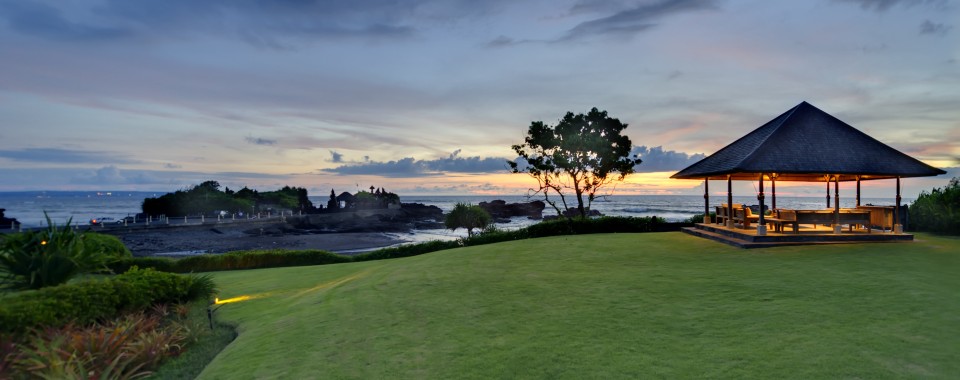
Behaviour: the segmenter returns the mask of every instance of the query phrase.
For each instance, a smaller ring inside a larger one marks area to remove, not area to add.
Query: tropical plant
[[[65,283],[77,274],[97,271],[106,269],[106,264],[110,260],[103,250],[88,249],[84,243],[84,236],[70,228],[71,220],[59,227],[47,217],[47,229],[37,230],[5,235],[0,243],[0,287],[17,290],[34,289]]]
[[[909,206],[909,213],[912,224],[915,230],[956,235],[960,235],[960,177],[954,177],[949,181],[948,185],[942,188],[934,188],[929,192],[923,191],[915,201]]]
[[[601,188],[615,181],[623,181],[626,176],[634,172],[634,166],[643,162],[638,158],[630,158],[632,143],[628,136],[620,134],[628,125],[608,116],[607,112],[594,108],[586,114],[574,114],[569,112],[553,127],[541,121],[531,122],[524,143],[511,146],[520,158],[508,162],[514,173],[527,173],[537,181],[538,187],[530,189],[533,194],[543,194],[545,202],[549,204],[561,215],[568,209],[566,197],[571,190],[576,198],[577,212],[581,218],[586,218],[589,207]],[[557,195],[564,209],[559,208],[556,201],[550,198],[551,193]]]
[[[446,216],[445,225],[447,228],[455,231],[458,228],[465,228],[468,232],[468,236],[473,236],[473,229],[484,229],[491,221],[491,216],[479,206],[458,202],[450,213]]]

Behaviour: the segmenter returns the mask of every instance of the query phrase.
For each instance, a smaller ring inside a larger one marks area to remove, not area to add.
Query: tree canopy
[[[615,181],[623,181],[627,175],[634,173],[634,166],[643,162],[638,158],[630,156],[632,141],[621,132],[629,126],[615,118],[609,117],[606,111],[601,111],[594,107],[586,114],[575,114],[569,112],[553,127],[541,121],[533,121],[529,127],[524,143],[511,146],[519,157],[517,161],[507,161],[514,173],[526,173],[537,180],[538,188],[531,188],[532,194],[542,194],[545,201],[557,210],[559,215],[563,215],[555,200],[550,198],[551,194],[556,195],[566,211],[568,207],[566,198],[570,191],[575,195],[578,215],[585,218],[590,205],[601,188]],[[586,207],[583,203],[586,195]]]
[[[487,227],[491,221],[491,216],[479,206],[462,203],[457,203],[452,211],[446,216],[445,225],[447,228],[455,231],[458,228],[465,228],[468,232],[468,236],[472,236],[474,228],[482,229]]]

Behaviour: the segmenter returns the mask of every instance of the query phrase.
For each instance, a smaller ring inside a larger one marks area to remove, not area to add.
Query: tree
[[[472,229],[476,228],[483,229],[490,223],[491,217],[487,212],[478,206],[464,203],[457,203],[452,211],[446,216],[445,225],[447,228],[455,231],[458,228],[464,228],[468,230],[468,237],[473,235]]]
[[[600,188],[615,181],[623,181],[627,175],[634,173],[634,166],[643,162],[638,158],[631,158],[629,153],[632,147],[632,141],[621,133],[628,125],[608,116],[607,112],[593,108],[589,113],[575,115],[569,111],[554,127],[539,121],[531,122],[524,143],[511,146],[520,158],[516,161],[507,161],[514,173],[527,173],[538,181],[538,188],[532,190],[532,195],[542,193],[545,201],[553,207],[560,216],[564,214],[550,197],[553,192],[559,197],[565,211],[568,207],[565,192],[572,190],[576,197],[578,215],[585,217],[590,206]],[[584,206],[584,194],[587,198],[587,207]]]

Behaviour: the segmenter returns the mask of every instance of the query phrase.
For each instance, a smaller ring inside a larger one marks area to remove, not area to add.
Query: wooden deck
[[[870,233],[865,229],[854,229],[850,231],[845,226],[840,234],[834,234],[832,226],[815,225],[801,225],[796,235],[789,229],[784,233],[772,232],[772,226],[768,226],[768,233],[764,236],[758,236],[755,225],[748,229],[736,228],[730,228],[716,224],[700,224],[690,227],[683,228],[682,231],[692,235],[706,238],[742,248],[755,248],[800,245],[836,244],[913,241],[913,234],[895,234],[888,230],[883,231],[875,228]]]

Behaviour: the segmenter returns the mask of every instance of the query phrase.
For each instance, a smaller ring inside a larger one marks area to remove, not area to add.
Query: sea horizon
[[[0,192],[0,208],[6,209],[5,214],[6,218],[15,218],[26,227],[41,227],[46,225],[44,211],[56,223],[61,225],[72,219],[73,225],[85,225],[93,218],[111,217],[117,219],[140,213],[144,198],[162,196],[164,192],[140,191],[95,191],[49,190],[45,191],[10,191]],[[656,216],[672,221],[685,220],[696,214],[703,214],[703,195],[623,195],[617,194],[600,197],[592,203],[592,208],[606,215],[615,216]],[[402,203],[420,203],[438,207],[447,213],[459,202],[476,204],[496,200],[503,200],[509,203],[526,202],[543,199],[524,195],[435,195],[422,194],[418,195],[400,195]],[[802,197],[777,195],[777,205],[782,208],[815,209],[826,207],[824,196]],[[896,201],[893,197],[861,198],[861,204],[892,205]],[[514,218],[508,223],[497,225],[506,228],[518,228],[535,222],[525,218]],[[759,203],[754,195],[734,195],[734,202],[752,205]],[[330,195],[310,195],[310,199],[316,206],[325,204]],[[841,194],[840,207],[854,207],[855,201],[854,197],[845,197]],[[710,207],[726,202],[726,196],[711,195]],[[556,212],[548,205],[543,215],[552,215]],[[901,204],[909,204],[914,199],[905,197]],[[766,200],[767,205],[771,204],[772,198],[768,193]],[[568,201],[568,206],[575,207],[575,201]]]

